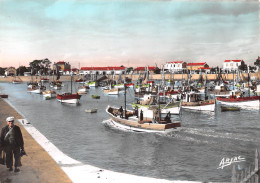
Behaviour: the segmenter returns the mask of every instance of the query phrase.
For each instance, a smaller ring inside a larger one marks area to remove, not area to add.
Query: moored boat
[[[216,103],[216,99],[201,100],[199,97],[199,94],[195,93],[189,93],[184,95],[185,97],[181,104],[181,105],[183,109],[187,109],[201,111],[215,111]]]
[[[109,95],[119,95],[119,88],[115,88],[109,89],[110,88],[105,88],[103,89],[104,93],[105,93]]]
[[[260,96],[241,97],[231,96],[229,98],[219,97],[217,97],[217,99],[221,104],[230,105],[228,106],[233,106],[246,107],[259,108],[260,104]]]
[[[100,96],[98,95],[92,95],[90,96],[94,99],[100,99]]]
[[[95,108],[93,109],[86,109],[85,112],[90,113],[96,113],[97,111],[97,109]]]
[[[61,94],[57,94],[57,100],[62,103],[77,104],[78,104],[81,97],[81,95],[77,94],[68,93],[65,93]]]
[[[240,108],[239,107],[229,106],[221,106],[221,110],[222,112],[229,111],[240,111]]]
[[[42,92],[44,98],[47,99],[55,98],[57,94],[56,91],[48,90],[46,90]]]

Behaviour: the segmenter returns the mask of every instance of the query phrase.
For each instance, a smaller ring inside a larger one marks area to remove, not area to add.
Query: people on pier
[[[2,128],[0,139],[0,147],[3,148],[6,154],[6,165],[8,169],[9,167],[9,171],[13,171],[13,156],[14,158],[14,165],[15,169],[14,170],[15,172],[19,172],[20,170],[21,169],[17,168],[21,166],[21,155],[23,155],[25,154],[24,147],[24,143],[22,134],[20,128],[16,125],[14,125],[14,117],[8,117],[6,120],[7,124],[6,126]]]

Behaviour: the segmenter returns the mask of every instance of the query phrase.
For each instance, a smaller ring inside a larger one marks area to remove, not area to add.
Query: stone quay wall
[[[29,81],[39,82],[42,77],[47,78],[51,81],[56,80],[56,75],[55,77],[51,76],[17,76],[16,79],[18,79],[24,82],[31,82]],[[187,80],[189,76],[187,75],[189,74],[165,74],[165,78],[166,80],[170,79],[175,80]],[[133,80],[131,81],[135,81],[137,80],[141,77],[143,77],[143,75],[136,74],[126,75],[128,74],[120,76],[124,79],[125,78],[129,78]],[[238,76],[235,74],[222,74],[222,78],[225,80],[232,80]],[[4,77],[0,76],[0,82],[12,82],[15,78],[16,77],[10,76]],[[162,74],[149,74],[149,79],[152,80],[161,80],[162,78]],[[256,80],[260,80],[260,71],[256,72],[258,73],[250,73],[250,78]],[[207,74],[207,80],[211,80],[213,81],[217,79],[218,78],[218,74]],[[70,81],[72,77],[68,76],[60,76],[60,80],[63,81]],[[246,81],[248,77],[248,73],[242,73],[240,76],[242,80]],[[191,76],[191,80],[198,80],[200,76],[200,74],[192,74]],[[108,75],[108,78],[111,79],[114,77],[116,81],[118,79],[119,75]],[[78,78],[83,78],[84,76],[75,75],[74,77],[73,75],[73,80],[80,79]],[[201,76],[205,79],[205,73]]]

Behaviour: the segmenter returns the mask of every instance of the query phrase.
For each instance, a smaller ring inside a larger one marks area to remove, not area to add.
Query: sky
[[[73,67],[106,66],[119,66],[123,65],[127,67],[148,66],[159,66],[169,61],[206,62],[210,67],[222,65],[225,59],[243,59],[247,64],[252,65],[260,54],[260,2],[256,0],[233,1],[229,0],[213,1],[199,0],[193,1],[159,0],[54,0],[0,0],[0,67],[19,66],[29,66],[30,61],[48,58],[52,63],[61,61],[69,62]]]

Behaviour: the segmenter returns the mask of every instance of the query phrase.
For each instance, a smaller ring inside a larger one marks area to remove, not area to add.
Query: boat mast
[[[124,102],[125,114],[125,120],[126,118],[126,84],[124,82],[124,87],[125,91],[124,96],[125,94],[124,98]]]
[[[72,72],[71,74],[71,95],[72,93]]]
[[[248,68],[248,93],[250,98],[250,85],[249,87],[250,78],[249,69],[249,65]]]

